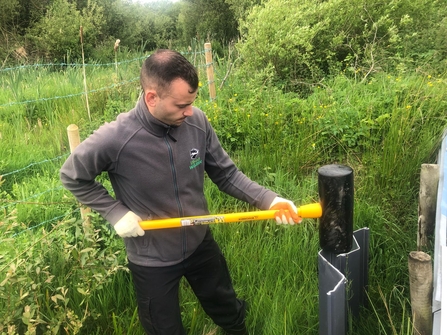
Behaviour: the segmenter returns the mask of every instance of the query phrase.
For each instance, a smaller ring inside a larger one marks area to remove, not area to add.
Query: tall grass
[[[371,234],[370,248],[368,302],[357,319],[350,319],[349,334],[410,334],[411,326],[406,260],[416,241],[418,178],[420,164],[433,162],[442,131],[446,125],[446,77],[434,78],[418,72],[401,75],[378,73],[367,82],[359,82],[342,74],[312,88],[312,94],[306,97],[284,92],[265,83],[254,83],[235,72],[227,78],[215,101],[208,100],[205,78],[201,77],[202,88],[195,104],[205,111],[225,147],[241,170],[253,179],[300,205],[318,200],[316,170],[322,165],[336,163],[351,165],[355,172],[355,229],[369,226]],[[122,242],[104,220],[95,214],[90,215],[91,226],[84,226],[79,217],[79,206],[70,194],[61,188],[58,178],[58,169],[68,153],[66,126],[78,123],[83,139],[102,123],[133,107],[139,94],[138,82],[130,80],[138,76],[139,63],[118,67],[120,81],[115,67],[86,67],[90,89],[106,88],[89,94],[92,119],[89,123],[82,95],[69,95],[83,91],[81,69],[28,68],[0,74],[0,174],[4,175],[0,187],[0,332],[11,334],[144,334],[137,320],[135,299]],[[318,334],[318,294],[317,253],[319,249],[317,220],[304,220],[299,226],[278,226],[272,221],[212,225],[212,230],[226,257],[238,295],[248,301],[250,306],[247,322],[252,334]],[[189,334],[221,334],[219,330],[205,314],[186,282],[182,282],[181,302],[184,324]],[[249,206],[223,194],[207,178],[206,193],[211,213],[252,210]],[[55,96],[62,98],[22,103],[15,103]],[[214,65],[224,73],[228,67],[224,62]],[[48,160],[18,172],[14,171],[43,160]],[[110,184],[105,176],[100,176],[108,188]]]

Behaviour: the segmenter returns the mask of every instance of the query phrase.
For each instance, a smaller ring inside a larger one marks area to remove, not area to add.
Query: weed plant
[[[199,67],[201,76],[201,87],[196,105],[204,111],[218,134],[222,143],[242,171],[250,177],[299,205],[317,201],[317,169],[322,165],[337,163],[351,166],[355,173],[355,229],[368,227],[371,233],[370,248],[368,301],[358,319],[349,319],[349,334],[408,334],[412,332],[407,270],[407,255],[416,245],[417,201],[420,164],[434,162],[442,133],[446,125],[447,77],[443,75],[433,78],[427,73],[377,73],[361,82],[343,73],[320,84],[308,87],[310,94],[306,96],[283,92],[268,83],[242,77],[235,70],[226,80],[214,101],[209,100],[203,68]],[[66,129],[72,123],[79,125],[82,140],[101,124],[114,119],[116,115],[133,107],[140,93],[136,79],[141,65],[139,61],[118,67],[87,67],[87,74],[92,122],[88,122],[83,94],[81,68],[23,68],[0,73],[0,175],[0,298],[0,334],[144,334],[137,319],[135,299],[122,241],[98,214],[90,214],[88,222],[81,219],[77,202],[59,183],[58,169],[69,153]],[[318,221],[306,219],[298,226],[278,226],[272,221],[212,225],[212,231],[226,257],[237,293],[250,304],[247,321],[253,335],[318,334],[318,293],[317,254],[319,250]],[[185,327],[190,335],[210,335],[221,333],[203,311],[186,283],[182,281],[181,308]],[[207,179],[206,196],[212,213],[245,211],[254,209],[222,193]],[[229,66],[223,60],[215,65],[217,73],[225,73]],[[100,176],[109,190],[110,186],[106,176]]]

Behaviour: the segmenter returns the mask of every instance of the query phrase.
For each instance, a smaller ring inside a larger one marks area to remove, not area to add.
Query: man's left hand
[[[276,197],[272,202],[269,208],[271,210],[279,210],[275,213],[275,217],[277,224],[288,224],[293,225],[302,221],[302,218],[298,216],[296,207],[292,201],[280,197]]]

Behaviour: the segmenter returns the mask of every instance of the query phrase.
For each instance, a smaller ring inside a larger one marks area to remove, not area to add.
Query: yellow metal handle
[[[172,218],[141,221],[140,224],[143,230],[148,230],[170,228],[175,228],[187,226],[191,226],[208,224],[237,222],[261,220],[273,219],[277,210],[267,210],[263,211],[259,211],[223,214],[210,215],[176,218]],[[303,218],[319,218],[322,214],[322,209],[319,203],[305,205],[298,208],[298,215]]]

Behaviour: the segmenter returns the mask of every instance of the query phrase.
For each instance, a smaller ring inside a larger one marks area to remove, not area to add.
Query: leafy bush
[[[434,37],[440,35],[434,31],[445,31],[447,8],[441,2],[400,0],[391,2],[378,0],[366,3],[359,0],[314,1],[291,0],[285,2],[281,0],[269,0],[263,7],[259,6],[254,8],[241,27],[243,39],[238,45],[248,75],[271,66],[274,70],[276,84],[286,89],[301,90],[308,94],[308,84],[321,82],[327,75],[337,75],[340,71],[347,70],[353,76],[365,79],[371,74],[378,71],[424,65],[437,66],[445,60],[446,45]]]
[[[44,17],[33,26],[29,30],[27,35],[40,57],[45,58],[49,58],[53,61],[69,61],[69,59],[79,59],[81,55],[80,36],[80,27],[83,26],[83,41],[86,54],[88,54],[95,45],[97,39],[101,32],[102,16],[102,8],[89,1],[87,7],[82,10],[82,12],[78,11],[74,3],[70,3],[66,0],[55,0]]]
[[[2,321],[0,332],[6,331],[10,334],[63,333],[78,334],[82,327],[83,331],[100,316],[97,310],[92,310],[92,301],[103,289],[112,284],[117,273],[128,270],[123,266],[124,258],[120,252],[122,241],[111,234],[106,226],[92,226],[73,219],[59,222],[53,227],[37,235],[33,233],[22,234],[14,240],[18,247],[7,250],[2,247],[0,261],[1,276],[0,289],[0,317]],[[7,251],[9,255],[7,259],[3,257]],[[115,250],[105,249],[104,245]],[[92,222],[99,223],[93,218]]]

